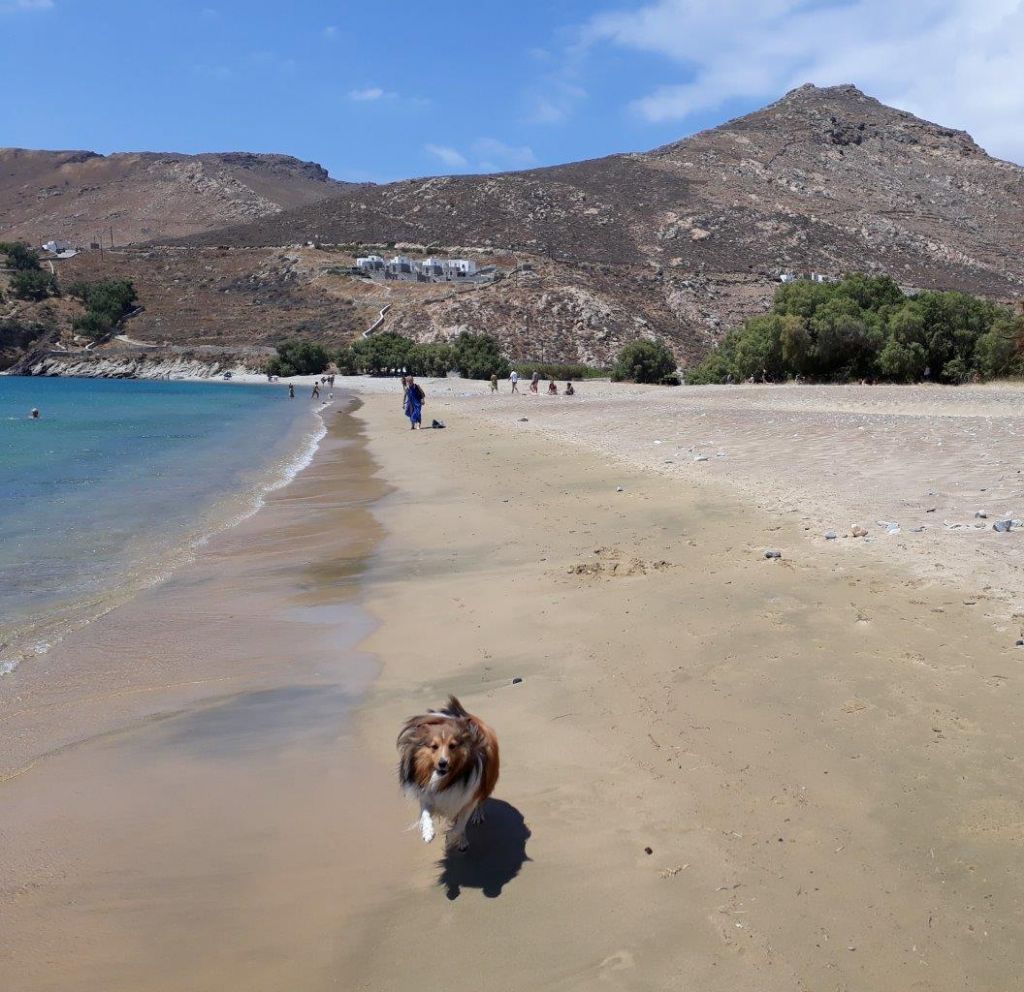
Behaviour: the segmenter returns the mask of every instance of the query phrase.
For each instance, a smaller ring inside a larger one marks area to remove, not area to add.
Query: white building
[[[366,272],[370,272],[383,270],[386,264],[383,257],[375,255],[356,258],[356,267],[360,270]]]
[[[53,254],[59,254],[71,250],[73,246],[70,242],[62,240],[52,239],[42,244],[42,249]]]
[[[395,275],[406,274],[413,274],[415,271],[415,265],[412,259],[407,256],[401,255],[396,255],[387,262],[387,271]]]
[[[446,275],[446,260],[434,257],[430,257],[425,259],[419,264],[418,269],[421,274],[430,278],[444,278]]]
[[[478,270],[475,261],[464,259],[451,259],[447,261],[448,271],[450,275],[458,278],[474,276]]]

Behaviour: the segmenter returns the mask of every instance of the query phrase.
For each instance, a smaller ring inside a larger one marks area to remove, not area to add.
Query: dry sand
[[[984,600],[965,565],[932,580],[890,540],[825,542],[805,521],[845,520],[879,496],[899,501],[983,468],[968,455],[926,459],[933,481],[920,487],[895,436],[880,459],[853,431],[881,432],[882,417],[958,440],[971,417],[988,416],[1011,444],[1021,393],[995,394],[989,414],[936,413],[929,392],[653,391],[585,382],[578,400],[478,396],[476,385],[427,382],[427,416],[446,420],[447,431],[405,431],[394,383],[364,383],[366,449],[326,446],[307,473],[270,505],[173,580],[99,622],[85,658],[106,658],[101,684],[117,688],[83,711],[80,687],[18,719],[28,750],[67,743],[0,784],[9,872],[0,899],[6,941],[0,967],[23,990],[319,989],[656,990],[1014,989],[1024,958],[1022,897],[1024,649],[1015,648],[1005,542],[986,558],[1006,583]],[[393,740],[399,721],[455,692],[501,734],[504,769],[486,825],[470,832],[471,851],[447,858],[408,829],[417,811],[395,796]],[[358,619],[328,613],[304,628],[302,608],[367,610],[379,624],[361,647],[382,665],[376,681],[343,636]],[[98,724],[125,700],[124,671],[165,698],[107,722],[120,730],[85,740],[65,728]],[[660,466],[649,449],[709,442],[729,458]],[[198,669],[232,680],[230,691],[163,695]],[[854,444],[860,482],[821,471],[846,457]],[[199,592],[212,616],[193,616]],[[352,724],[345,704],[363,693]],[[880,506],[878,519],[911,520]],[[147,632],[128,644],[115,631]],[[982,405],[989,392],[961,394]]]

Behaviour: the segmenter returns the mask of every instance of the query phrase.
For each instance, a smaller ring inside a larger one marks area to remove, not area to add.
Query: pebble
[[[516,676],[518,677],[513,677],[511,681],[511,684],[515,685],[523,682],[523,678]]]
[[[859,525],[853,525],[851,529],[852,536],[855,538],[861,537],[865,537],[868,533],[867,529]]]
[[[616,489],[616,492],[622,492],[624,491],[624,487],[620,486],[619,485]]]
[[[974,516],[978,519],[987,519],[988,515],[986,511],[980,510],[975,512]]]
[[[1002,520],[996,522],[991,526],[994,531],[1005,533],[1010,531],[1012,526],[1012,521],[1008,520]]]
[[[1024,647],[1024,639],[1018,639],[1016,642],[1016,646],[1020,647]]]
[[[519,422],[528,422],[528,419],[530,418],[525,417],[521,417],[520,419],[519,417]]]
[[[824,536],[826,540],[831,541],[835,540],[839,537],[835,531],[827,531]]]
[[[650,846],[646,846],[644,849],[644,853],[647,855],[651,855],[653,854],[653,850]]]
[[[782,555],[781,551],[775,550],[765,550],[764,555],[765,559],[781,559]]]
[[[694,457],[694,462],[699,462],[708,461],[709,457],[705,455],[698,455]]]

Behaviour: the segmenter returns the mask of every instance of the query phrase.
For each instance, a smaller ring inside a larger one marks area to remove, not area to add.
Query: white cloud
[[[394,97],[395,94],[386,92],[380,87],[373,86],[349,91],[348,96],[349,100],[355,102],[370,102]]]
[[[438,159],[445,165],[450,168],[461,169],[467,167],[469,163],[466,157],[458,151],[451,147],[432,144],[427,144],[423,147],[427,152]]]
[[[594,16],[579,32],[582,51],[608,44],[662,57],[678,64],[677,81],[669,80],[633,101],[631,108],[640,118],[653,122],[683,120],[693,114],[714,110],[734,99],[769,101],[805,81],[825,85],[853,83],[873,97],[943,124],[966,129],[992,153],[1024,162],[1024,58],[1024,3],[1019,0],[918,0],[910,5],[887,0],[847,0],[838,4],[800,0],[654,0],[638,7]]]
[[[481,138],[474,142],[472,148],[475,155],[478,159],[478,167],[484,171],[496,171],[508,169],[521,169],[536,164],[536,157],[532,149],[528,146],[511,146],[492,138]]]

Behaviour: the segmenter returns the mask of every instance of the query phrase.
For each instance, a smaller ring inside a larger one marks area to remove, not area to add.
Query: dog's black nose
[[[445,773],[448,769],[449,764],[447,760],[443,759],[438,762],[437,766],[438,772]]]

